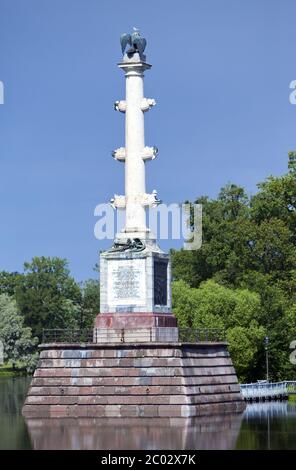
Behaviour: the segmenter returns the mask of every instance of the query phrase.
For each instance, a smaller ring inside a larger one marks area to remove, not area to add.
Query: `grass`
[[[25,368],[18,364],[17,367],[18,368],[13,368],[11,364],[9,363],[4,364],[0,365],[0,377],[14,377],[23,376],[27,375],[27,372]]]
[[[296,402],[296,394],[292,394],[294,395],[289,395],[288,400],[294,402]]]

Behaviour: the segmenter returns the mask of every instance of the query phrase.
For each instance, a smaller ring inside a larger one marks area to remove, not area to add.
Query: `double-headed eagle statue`
[[[133,28],[133,31],[134,30],[132,34],[124,33],[121,35],[120,40],[123,55],[128,44],[129,45],[131,46],[127,51],[127,55],[130,56],[137,52],[142,56],[144,52],[146,45],[146,39],[142,37],[141,38],[140,32],[137,28]]]

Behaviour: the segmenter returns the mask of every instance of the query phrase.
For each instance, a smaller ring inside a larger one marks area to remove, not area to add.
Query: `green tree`
[[[290,231],[282,220],[274,218],[268,220],[264,220],[258,225],[253,226],[249,244],[249,249],[247,261],[247,266],[259,272],[272,275],[277,279],[287,276],[286,273],[293,269],[295,260],[295,248],[292,239],[292,235]]]
[[[270,176],[263,182],[258,184],[259,191],[251,199],[250,205],[251,207],[251,216],[255,223],[259,224],[263,221],[269,221],[272,219],[282,220],[285,224],[287,229],[290,230],[294,243],[296,240],[296,171],[290,171],[285,175],[278,177]]]
[[[265,373],[265,351],[260,339],[264,330],[269,337],[270,372],[272,379],[293,379],[296,373],[289,361],[289,341],[292,341],[295,330],[293,325],[296,300],[296,174],[295,170],[296,152],[289,152],[288,173],[278,177],[270,176],[265,181],[258,184],[258,192],[249,199],[243,189],[233,184],[223,187],[215,200],[204,196],[195,200],[203,206],[203,243],[199,250],[188,252],[186,250],[172,251],[173,280],[179,283],[184,280],[187,284],[186,290],[180,283],[174,289],[179,292],[174,295],[176,310],[183,324],[194,326],[211,324],[213,315],[220,311],[217,325],[222,319],[228,330],[230,347],[233,347],[233,355],[239,357],[239,348],[243,349],[243,343],[253,344],[247,330],[252,328],[245,323],[241,314],[234,318],[235,307],[229,308],[235,304],[241,313],[243,302],[237,300],[244,290],[256,294],[256,302],[252,301],[250,307],[252,315],[245,314],[251,324],[254,320],[252,333],[257,340],[253,356],[248,348],[251,358],[248,374],[242,358],[235,360],[241,362],[240,374],[245,377],[262,378]],[[212,293],[204,281],[214,281],[219,287],[211,287]],[[242,338],[241,345],[230,342],[236,336]],[[189,286],[199,288],[200,294],[195,294],[189,290]],[[178,302],[178,298],[182,298],[184,303],[184,311]],[[230,292],[221,291],[220,287],[230,288]],[[251,298],[247,294],[246,311]],[[239,328],[231,333],[230,328]],[[207,300],[208,292],[211,299]],[[255,310],[252,306],[258,304]]]
[[[194,314],[198,307],[198,301],[196,297],[196,289],[191,288],[185,281],[180,280],[173,282],[172,287],[172,301],[173,311],[178,320],[178,326],[181,328],[192,328],[194,320]]]
[[[296,168],[296,151],[290,151],[288,154],[288,165],[289,171],[291,174],[295,174]]]
[[[5,293],[12,296],[16,293],[15,292],[17,286],[20,282],[22,275],[17,272],[12,272],[12,273],[4,271],[0,271],[0,294],[5,294]]]
[[[22,276],[20,284],[16,287],[16,298],[19,309],[24,317],[26,325],[31,327],[34,335],[38,336],[41,341],[42,335],[43,328],[78,328],[80,317],[81,293],[78,285],[70,275],[68,268],[68,264],[65,259],[42,257],[34,257],[31,263],[24,263],[24,275]]]
[[[80,316],[80,328],[90,329],[94,326],[94,321],[100,310],[100,290],[99,281],[91,279],[81,284],[81,295],[82,293]]]
[[[217,200],[211,200],[205,196],[196,199],[195,203],[202,205],[203,212],[202,241],[202,245],[199,250],[189,251],[184,250],[178,251],[172,250],[173,279],[178,280],[183,279],[192,286],[196,287],[203,281],[217,276],[219,282],[236,285],[239,278],[244,271],[245,267],[245,257],[241,254],[248,250],[248,235],[251,229],[249,218],[249,214],[248,199],[244,191],[244,189],[233,184],[230,184],[221,189]]]
[[[12,363],[14,367],[18,366],[25,367],[30,371],[34,368],[37,358],[36,350],[37,338],[32,338],[31,328],[24,326],[24,318],[19,314],[15,300],[6,294],[0,294],[0,340],[2,341],[4,348],[4,361],[8,361]]]
[[[249,380],[256,375],[258,367],[258,359],[263,346],[263,340],[266,333],[265,329],[259,322],[261,315],[260,297],[257,293],[244,289],[232,289],[218,284],[211,279],[202,283],[199,288],[192,288],[183,281],[175,281],[173,284],[172,294],[173,298],[173,310],[178,320],[179,327],[184,328],[192,328],[197,329],[201,328],[226,329],[230,352],[239,377],[242,381]]]
[[[238,326],[234,326],[227,331],[227,340],[229,344],[229,351],[235,367],[238,376],[241,383],[252,381],[256,378],[261,378],[262,374],[256,377],[256,369],[258,357],[260,357],[260,353],[262,350],[262,346],[265,335],[265,329],[255,321],[251,321],[248,327]]]

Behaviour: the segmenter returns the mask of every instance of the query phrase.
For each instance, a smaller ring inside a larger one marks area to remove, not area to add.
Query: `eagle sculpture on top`
[[[132,46],[127,50],[127,56],[131,56],[136,52],[138,52],[140,56],[142,56],[144,52],[146,45],[146,39],[142,37],[141,38],[140,32],[137,28],[133,28],[133,30],[134,30],[132,34],[124,33],[121,35],[120,40],[123,55],[127,46],[128,45]]]

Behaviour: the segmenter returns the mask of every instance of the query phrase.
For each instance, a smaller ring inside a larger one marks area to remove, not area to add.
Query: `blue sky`
[[[110,150],[124,145],[124,116],[113,111],[113,101],[124,98],[124,76],[115,64],[121,59],[119,35],[137,25],[147,40],[147,59],[154,66],[145,76],[145,95],[157,99],[157,105],[146,117],[146,144],[159,146],[159,158],[147,165],[147,190],[157,189],[163,202],[180,202],[204,194],[215,197],[222,186],[229,182],[245,186],[249,194],[256,192],[256,184],[270,174],[279,175],[287,170],[287,151],[295,148],[296,107],[289,103],[289,83],[296,78],[295,53],[296,1],[254,0],[151,0],[147,2],[128,2],[117,0],[0,0],[0,78],[5,88],[5,102],[0,108],[0,269],[22,271],[23,262],[35,256],[60,256],[69,260],[71,272],[78,281],[97,276],[92,269],[98,258],[99,250],[105,249],[111,243],[95,240],[93,230],[96,219],[93,214],[96,205],[109,200],[114,193],[123,194],[123,166],[111,159]]]

